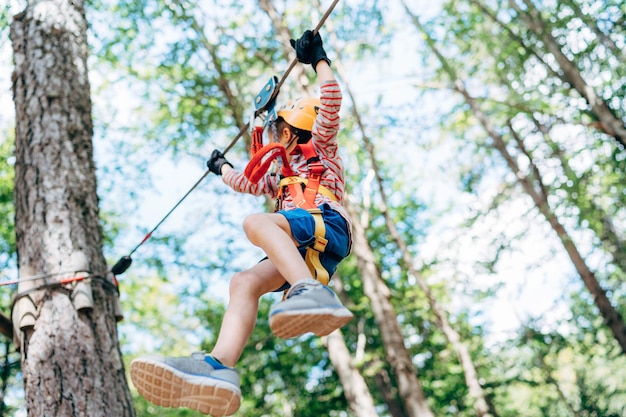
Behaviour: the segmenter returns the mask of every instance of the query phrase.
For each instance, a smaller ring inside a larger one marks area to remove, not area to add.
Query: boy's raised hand
[[[313,34],[312,30],[306,30],[301,37],[296,40],[291,39],[290,42],[291,46],[295,49],[298,61],[305,64],[311,64],[315,70],[317,63],[321,60],[325,60],[330,65],[331,61],[327,56],[323,46],[323,42],[319,33]]]

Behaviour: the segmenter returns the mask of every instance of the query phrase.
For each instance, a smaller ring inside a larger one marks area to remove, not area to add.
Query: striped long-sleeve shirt
[[[318,155],[325,168],[320,183],[334,194],[337,201],[318,193],[315,202],[317,206],[327,203],[333,209],[340,213],[350,227],[349,217],[342,203],[345,191],[344,164],[338,152],[338,143],[337,139],[340,123],[339,113],[341,106],[342,96],[339,84],[335,81],[325,81],[320,88],[320,96],[321,106],[313,127],[311,140]],[[279,176],[274,173],[268,172],[255,184],[251,183],[244,174],[236,170],[231,170],[222,177],[224,182],[237,192],[247,193],[259,196],[265,194],[269,195],[273,198],[277,198],[278,191]],[[308,174],[308,168],[305,158],[301,153],[293,156],[290,166],[299,176],[306,178]],[[280,202],[280,210],[290,210],[296,208],[288,189],[284,189]]]

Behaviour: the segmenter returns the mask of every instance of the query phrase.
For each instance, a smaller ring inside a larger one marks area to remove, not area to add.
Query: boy
[[[249,269],[235,274],[230,282],[229,293],[230,299],[215,346],[209,355],[199,352],[183,358],[146,357],[135,359],[131,364],[131,377],[140,394],[155,404],[168,407],[187,407],[216,416],[231,415],[239,408],[241,397],[239,377],[234,368],[254,328],[257,316],[259,298],[265,293],[289,289],[283,299],[270,309],[270,327],[275,335],[286,339],[310,332],[323,337],[344,325],[353,317],[327,285],[339,262],[349,254],[351,243],[349,216],[341,204],[345,189],[343,163],[337,152],[341,92],[330,66],[320,35],[307,30],[297,41],[291,41],[300,62],[312,65],[320,82],[320,99],[310,98],[297,99],[279,110],[269,124],[268,133],[273,143],[265,148],[283,159],[282,177],[255,169],[254,156],[244,175],[235,170],[220,151],[214,150],[208,163],[209,169],[236,191],[257,195],[268,194],[277,199],[277,212],[250,215],[244,220],[243,228],[249,241],[264,250],[267,257]],[[256,172],[252,180],[248,168]]]

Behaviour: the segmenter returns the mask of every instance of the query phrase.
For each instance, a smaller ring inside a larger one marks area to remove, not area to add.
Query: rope
[[[49,289],[64,289],[64,285],[85,280],[97,280],[101,282],[106,290],[119,294],[119,289],[116,284],[103,276],[99,275],[93,275],[87,272],[87,275],[81,275],[62,279],[56,282],[45,282],[35,287],[30,288],[24,291],[16,293],[13,297],[11,311],[13,311],[13,309],[18,300],[40,290]],[[40,279],[45,279],[63,274],[61,271],[60,273],[42,274],[39,276],[33,276],[18,280],[7,281],[0,283],[0,285],[4,285],[15,284],[20,282],[29,281]],[[71,288],[66,290],[71,292]]]
[[[20,283],[41,280],[45,282],[38,286],[31,288],[32,290],[36,290],[44,288],[48,286],[60,286],[89,279],[100,279],[107,285],[117,291],[117,287],[116,283],[111,281],[100,275],[95,275],[88,271],[85,271],[85,275],[77,275],[59,279],[58,281],[51,282],[47,282],[47,280],[53,277],[63,275],[74,274],[78,271],[66,271],[62,271],[54,273],[42,274],[35,275],[23,278],[1,281],[0,282],[0,286],[16,285]]]
[[[153,228],[152,230],[147,233],[143,239],[127,256],[129,257],[142,245],[150,238],[153,232],[157,230],[160,226],[171,214],[187,197],[208,175],[211,172],[208,169],[193,186],[185,193],[167,213]]]
[[[10,280],[0,281],[0,286],[15,285],[21,283],[19,282],[24,282],[37,280],[44,279],[44,280],[52,277],[62,275],[73,274],[77,272],[76,270],[69,270],[65,271],[62,271],[54,273],[40,274],[22,278]]]

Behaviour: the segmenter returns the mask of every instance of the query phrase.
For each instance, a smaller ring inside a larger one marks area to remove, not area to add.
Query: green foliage
[[[526,415],[535,415],[568,416],[573,410],[577,415],[592,416],[598,415],[615,416],[623,414],[626,394],[621,383],[623,379],[621,364],[624,360],[623,356],[616,356],[616,345],[607,342],[611,337],[598,321],[595,313],[591,311],[589,302],[581,300],[574,294],[574,311],[578,314],[569,319],[570,325],[563,321],[560,326],[570,329],[570,334],[541,331],[542,319],[529,323],[526,328],[520,330],[516,345],[507,340],[508,352],[502,351],[493,357],[495,366],[492,372],[494,391],[498,393],[498,410],[509,410],[506,415],[515,415],[514,409],[523,410]],[[506,401],[500,403],[506,396],[515,399],[513,403]]]
[[[450,307],[449,320],[469,347],[489,401],[499,417],[624,415],[623,358],[595,310],[592,298],[573,281],[574,294],[554,301],[558,307],[553,316],[527,324],[513,339],[490,334],[488,306],[502,298],[509,276],[496,280],[537,233],[542,237],[538,256],[524,260],[524,284],[562,251],[516,180],[527,176],[535,190],[547,194],[549,206],[580,245],[623,316],[625,312],[626,253],[623,239],[626,199],[624,191],[625,151],[601,129],[596,116],[560,71],[542,39],[523,22],[529,7],[520,3],[517,11],[506,1],[452,1],[417,9],[424,33],[394,2],[361,1],[340,3],[327,27],[328,45],[337,48],[332,60],[349,68],[347,85],[358,79],[356,99],[345,97],[340,140],[345,156],[350,194],[363,211],[369,241],[428,401],[437,416],[475,416],[458,357],[438,326],[424,292],[410,275],[383,216],[388,213],[438,303]],[[159,0],[125,1],[94,0],[90,2],[92,68],[111,114],[96,112],[97,130],[114,145],[104,151],[117,154],[99,170],[107,255],[116,259],[150,229],[136,217],[146,194],[160,192],[148,177],[152,163],[161,157],[202,166],[213,148],[224,148],[246,119],[259,83],[288,66],[279,36],[256,2],[175,2]],[[229,195],[213,177],[183,221],[156,236],[137,254],[133,270],[120,279],[126,321],[119,326],[126,360],[144,351],[181,355],[198,346],[211,350],[224,312],[225,280],[232,271],[249,266],[259,255],[244,244],[238,228],[246,212],[262,209],[262,202]],[[239,364],[244,400],[240,415],[347,415],[347,401],[320,340],[309,336],[285,342],[270,335],[266,319],[272,295],[262,299],[258,324]],[[624,5],[619,0],[569,1],[534,3],[546,28],[618,117],[625,117]],[[354,259],[349,257],[338,269],[356,319],[342,330],[381,415],[404,415],[397,382]],[[11,140],[0,146],[0,251],[4,268],[13,267]],[[461,78],[520,169],[512,173],[467,101],[451,95],[451,73]],[[295,34],[313,25],[320,13],[317,2],[275,2],[279,19]],[[135,393],[137,416],[192,416],[194,412],[153,407]],[[389,207],[382,207],[370,154],[364,151],[365,135],[369,136]],[[228,157],[242,167],[246,158],[245,136]],[[426,34],[446,60],[447,68],[423,47]],[[126,95],[106,96],[109,87],[121,88]],[[295,89],[291,78],[280,93],[287,96]],[[350,110],[360,110],[365,133]],[[6,30],[7,16],[0,13],[0,33]],[[397,67],[403,67],[405,79],[387,80],[398,76]],[[570,273],[567,259],[559,272]],[[401,60],[391,60],[399,48]]]
[[[459,77],[495,132],[501,136],[517,167],[511,175],[493,147],[494,138],[485,133],[475,110],[463,104],[451,108],[441,120],[443,129],[462,142],[457,157],[450,159],[459,165],[459,190],[479,196],[497,186],[498,190],[483,210],[475,210],[466,226],[471,228],[499,217],[495,224],[506,224],[505,212],[524,200],[517,179],[528,177],[535,191],[546,196],[548,203],[598,270],[597,275],[623,315],[623,243],[615,231],[624,229],[615,225],[624,219],[622,187],[611,186],[614,180],[623,181],[623,148],[596,127],[596,117],[560,70],[542,38],[524,23],[531,7],[537,7],[542,22],[583,76],[609,104],[619,118],[624,115],[624,102],[618,98],[626,83],[622,53],[596,31],[599,26],[615,41],[624,42],[624,29],[615,27],[624,19],[624,9],[611,0],[600,5],[587,2],[526,3],[515,10],[512,2],[446,2],[442,13],[418,29],[430,37],[445,61],[435,79],[449,83],[451,77]],[[583,415],[612,415],[623,411],[623,399],[608,402],[616,388],[579,375],[600,375],[616,366],[610,351],[596,352],[601,359],[593,367],[583,361],[591,351],[576,352],[579,366],[574,372],[563,398],[555,387],[564,381],[550,382],[550,375],[533,360],[539,357],[561,358],[568,349],[575,351],[581,346],[577,338],[594,339],[595,335],[610,336],[595,311],[581,311],[575,302],[560,300],[562,307],[571,309],[572,323],[565,330],[554,323],[544,323],[545,328],[560,328],[543,344],[556,350],[533,355],[520,367],[528,340],[516,352],[509,352],[512,360],[503,367],[487,365],[486,384],[498,415],[570,415],[572,409]],[[493,247],[501,248],[486,266],[494,274],[529,232],[530,224],[520,233],[505,229],[500,238],[493,229],[488,231]],[[601,407],[594,410],[588,399],[590,392]],[[581,236],[591,235],[591,248]],[[558,373],[563,363],[557,361],[553,369]],[[507,356],[506,346],[497,352]],[[527,218],[535,220],[537,215],[529,213]],[[506,376],[518,372],[512,380]],[[578,390],[568,389],[578,383]],[[478,355],[476,363],[484,363]],[[594,304],[588,299],[588,308]]]

